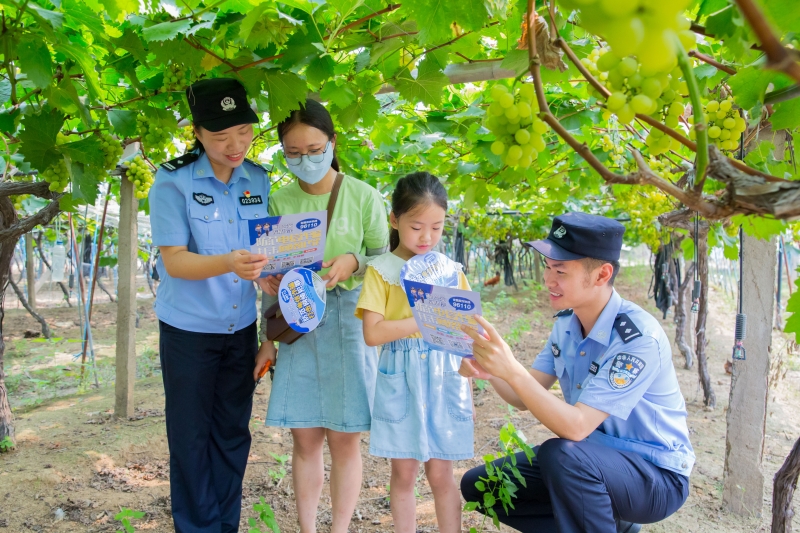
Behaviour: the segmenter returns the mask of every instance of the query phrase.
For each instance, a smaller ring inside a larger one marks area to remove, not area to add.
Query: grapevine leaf
[[[786,321],[784,331],[787,333],[795,333],[795,340],[800,332],[800,278],[799,278],[794,282],[797,288],[789,298],[786,305],[786,311],[792,314]]]
[[[683,252],[684,258],[685,260],[690,261],[694,260],[694,243],[692,239],[686,238],[681,241],[681,248]]]
[[[48,22],[56,29],[61,28],[62,24],[63,24],[64,14],[46,9],[32,2],[25,5],[28,9],[32,9],[34,14],[35,18],[40,18]]]
[[[65,13],[70,26],[79,29],[82,25],[95,34],[106,38],[106,31],[103,22],[97,14],[93,12],[90,8],[82,3],[75,0],[63,0],[61,8]]]
[[[454,3],[460,7],[457,21],[465,30],[477,30],[483,27],[487,22],[489,15],[487,11],[486,4],[483,0],[460,0]]]
[[[100,0],[109,16],[114,20],[120,21],[128,14],[137,12],[139,8],[139,0]]]
[[[56,51],[60,51],[75,61],[80,66],[83,71],[86,84],[91,98],[97,98],[101,91],[97,74],[95,67],[95,63],[91,56],[84,50],[70,43],[62,42],[56,47]]]
[[[734,99],[743,109],[750,109],[756,105],[756,103],[763,101],[767,87],[773,80],[776,75],[775,73],[766,72],[757,67],[748,67],[739,70],[736,74],[729,78],[728,82],[734,95]]]
[[[93,168],[80,162],[72,161],[70,168],[73,198],[82,201],[82,203],[94,204],[96,200],[99,190],[99,182],[103,175],[102,171]]]
[[[451,0],[405,0],[402,5],[411,13],[411,17],[422,23],[419,28],[418,40],[422,44],[439,44],[452,38],[453,32],[451,25],[459,19],[458,3]]]
[[[47,44],[40,38],[36,38],[31,34],[27,34],[20,39],[18,46],[19,60],[19,65],[22,70],[34,84],[37,88],[46,88],[51,82],[53,74],[52,60]]]
[[[800,27],[800,13],[796,0],[761,0],[759,3],[765,10],[772,22],[783,31],[788,32],[797,32]]]
[[[16,131],[17,127],[17,119],[21,112],[17,109],[9,112],[0,113],[0,132],[12,135]]]
[[[785,229],[786,225],[785,221],[761,217],[756,217],[740,215],[736,215],[731,218],[731,223],[735,225],[741,225],[745,233],[752,237],[767,240],[774,236],[779,234]]]
[[[430,70],[424,72],[420,71],[415,80],[407,68],[401,71],[397,76],[395,85],[401,95],[406,101],[413,102],[419,101],[430,106],[437,106],[441,101],[443,89],[449,84],[449,80],[443,72]]]
[[[706,24],[706,30],[719,38],[724,37],[730,37],[734,35],[738,27],[734,20],[736,12],[732,5],[728,5],[727,7],[708,17]]]
[[[500,66],[501,68],[513,71],[517,76],[529,69],[529,56],[527,50],[511,50],[505,57]]]
[[[795,98],[775,105],[775,111],[770,120],[774,130],[797,128],[800,124],[800,98]]]
[[[90,135],[78,141],[61,145],[58,147],[60,152],[76,162],[82,163],[86,165],[103,168],[105,153],[102,151],[100,138],[94,135]]]
[[[271,123],[276,124],[289,116],[292,110],[298,109],[305,102],[307,90],[306,83],[295,74],[287,72],[275,72],[267,71],[265,77],[265,89],[268,94],[270,111],[269,112]]]
[[[11,97],[12,91],[11,82],[7,79],[0,79],[0,105],[2,105],[9,101]]]
[[[108,117],[116,134],[121,137],[134,137],[137,132],[136,118],[137,114],[135,111],[123,110],[110,110],[108,113]]]
[[[306,69],[305,75],[310,85],[318,87],[325,81],[332,77],[334,74],[335,63],[330,56],[325,56],[321,57],[316,57],[311,61]]]
[[[367,94],[360,99],[341,111],[338,115],[339,120],[345,129],[350,129],[354,127],[360,118],[365,125],[372,124],[377,118],[380,105],[377,99],[372,95]]]
[[[165,41],[170,40],[181,34],[186,33],[191,26],[193,20],[187,19],[179,21],[170,21],[157,24],[144,29],[142,33],[145,41]]]
[[[147,53],[144,44],[138,34],[130,28],[126,28],[122,36],[113,40],[114,45],[119,48],[126,50],[132,54],[138,61],[145,65],[147,64]]]
[[[333,102],[338,108],[345,108],[351,105],[356,100],[356,96],[352,89],[347,85],[340,85],[335,81],[330,81],[325,84],[320,92],[320,97],[324,100]]]
[[[701,0],[700,7],[698,14],[698,18],[699,17],[710,15],[728,6],[728,0]]]
[[[19,151],[30,164],[38,170],[43,171],[49,166],[57,162],[61,157],[56,148],[56,138],[64,122],[64,115],[55,110],[48,112],[42,112],[38,114],[26,116],[22,122],[23,130],[19,135],[20,144]]]

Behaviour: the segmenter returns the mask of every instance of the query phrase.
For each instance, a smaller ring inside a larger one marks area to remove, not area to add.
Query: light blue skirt
[[[377,356],[375,348],[366,346],[363,337],[362,322],[354,315],[361,288],[349,291],[337,288],[327,292],[326,308],[320,325],[312,332],[303,336],[292,345],[284,344],[279,345],[274,377],[265,424],[269,426],[292,428],[304,428],[321,427],[342,432],[362,432],[370,429],[372,399],[374,395]]]
[[[424,462],[430,459],[460,460],[474,457],[474,431],[472,398],[469,381],[458,373],[461,357],[431,349],[422,339],[404,339],[384,345],[379,359],[370,437],[370,454],[390,458],[411,458]]]

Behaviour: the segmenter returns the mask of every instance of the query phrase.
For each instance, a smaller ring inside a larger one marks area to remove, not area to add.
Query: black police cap
[[[238,80],[229,78],[202,79],[186,88],[186,95],[192,115],[193,123],[210,131],[215,132],[239,125],[259,122],[258,116],[250,107],[245,88]]]
[[[559,261],[568,261],[582,259],[587,257],[609,261],[615,261],[619,260],[625,226],[615,220],[601,216],[575,212],[571,212],[554,218],[550,232],[546,239],[527,243],[547,258]]]

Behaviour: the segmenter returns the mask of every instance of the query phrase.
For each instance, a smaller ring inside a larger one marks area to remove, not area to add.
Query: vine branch
[[[766,66],[770,69],[785,73],[800,84],[800,65],[782,44],[759,9],[752,0],[736,0],[737,5],[761,44],[768,59]]]

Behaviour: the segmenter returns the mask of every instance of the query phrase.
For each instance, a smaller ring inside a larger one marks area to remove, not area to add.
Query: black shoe
[[[639,524],[629,522],[621,521],[621,520],[617,522],[617,533],[640,533],[642,526]]]

